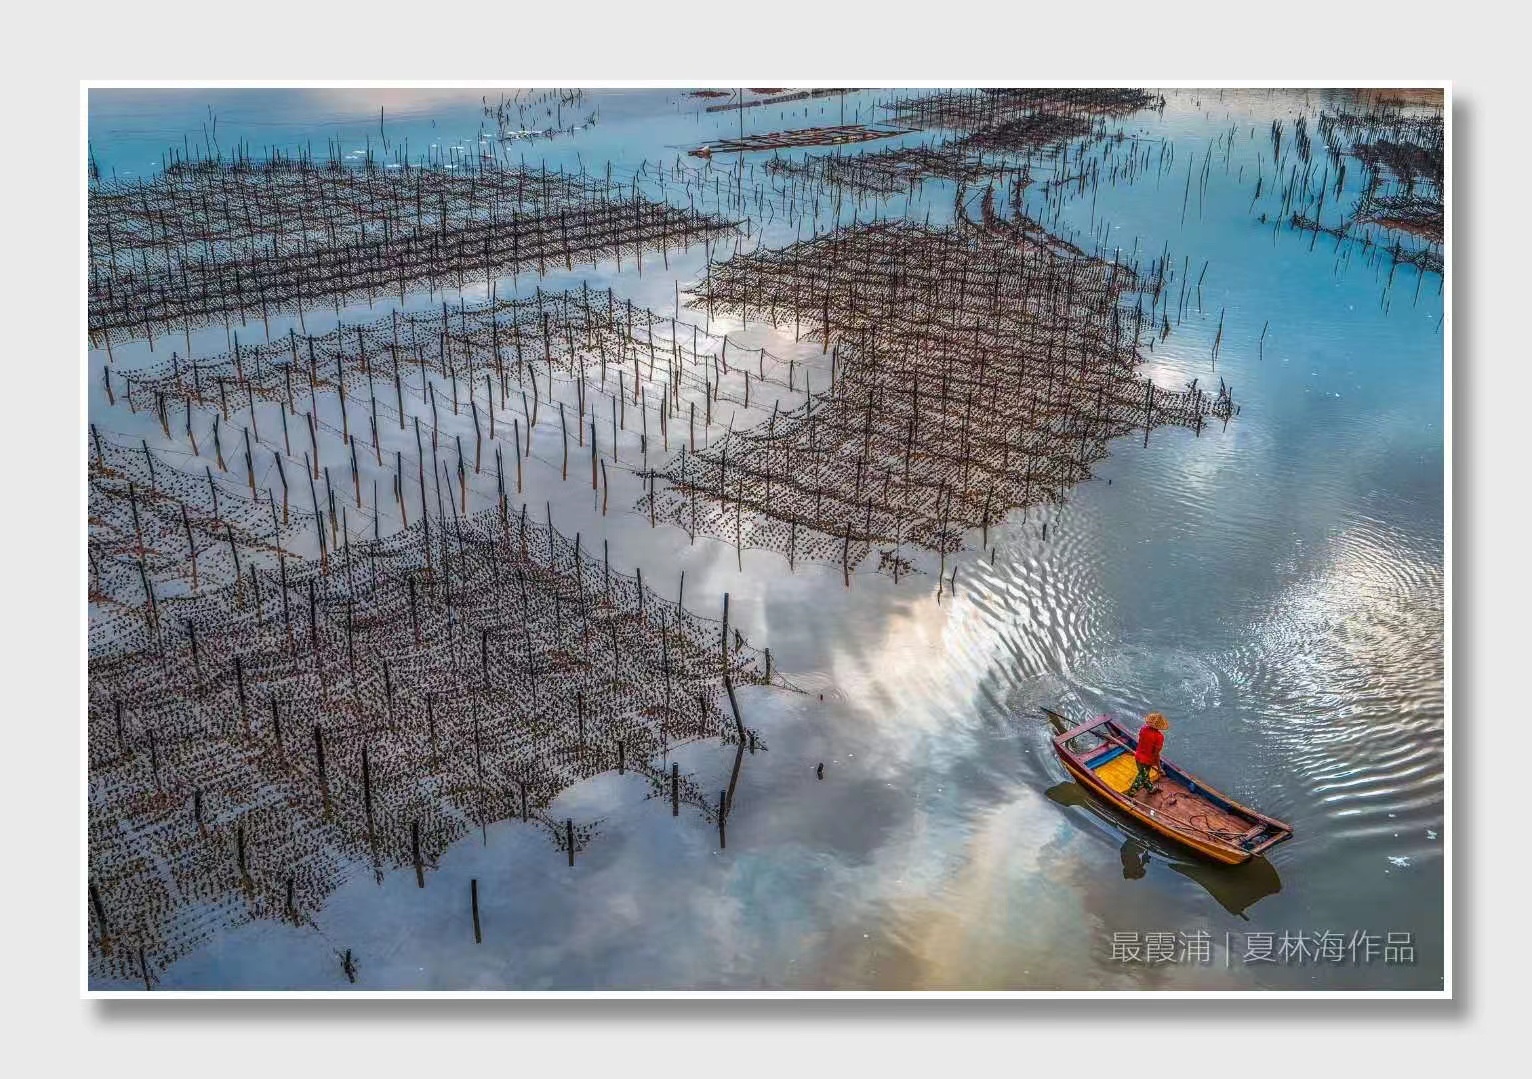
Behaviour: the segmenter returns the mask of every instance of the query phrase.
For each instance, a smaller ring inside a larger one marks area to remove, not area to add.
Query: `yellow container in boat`
[[[1120,793],[1126,793],[1136,778],[1137,772],[1137,763],[1131,753],[1122,753],[1094,769],[1095,774],[1102,778],[1110,787]],[[1159,767],[1151,767],[1150,772],[1150,780],[1157,783],[1161,776]]]

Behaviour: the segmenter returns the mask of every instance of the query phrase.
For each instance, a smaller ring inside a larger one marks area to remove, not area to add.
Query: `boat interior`
[[[1105,746],[1086,761],[1087,766],[1110,787],[1140,805],[1153,810],[1162,819],[1191,828],[1217,838],[1238,843],[1268,831],[1264,822],[1254,822],[1230,809],[1218,799],[1204,792],[1193,782],[1172,769],[1154,768],[1151,774],[1154,784],[1152,790],[1127,794],[1138,772],[1132,750],[1124,745]]]

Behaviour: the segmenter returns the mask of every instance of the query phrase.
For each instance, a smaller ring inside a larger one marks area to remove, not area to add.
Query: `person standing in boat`
[[[1130,797],[1142,788],[1152,794],[1156,790],[1150,771],[1158,767],[1164,743],[1164,732],[1171,726],[1165,716],[1157,711],[1146,715],[1144,724],[1139,732],[1135,756],[1137,771],[1135,778],[1127,793]]]

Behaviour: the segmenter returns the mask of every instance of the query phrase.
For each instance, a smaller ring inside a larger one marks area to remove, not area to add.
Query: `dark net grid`
[[[404,294],[419,287],[448,288],[526,268],[546,271],[659,248],[662,254],[732,225],[718,219],[640,197],[636,182],[627,191],[592,176],[513,168],[458,173],[439,169],[346,169],[275,160],[262,165],[207,165],[176,168],[153,180],[105,181],[92,185],[89,197],[89,333],[97,343],[191,329],[202,325],[268,319],[272,314]]]
[[[1399,111],[1382,112],[1322,114],[1319,127],[1333,146],[1339,144],[1366,169],[1366,186],[1353,219],[1422,237],[1436,246],[1443,242],[1445,227],[1444,190],[1445,156],[1444,114],[1438,109],[1433,115],[1407,115]]]
[[[608,469],[641,471],[649,454],[707,442],[723,408],[811,390],[809,371],[761,349],[743,350],[692,325],[619,300],[608,290],[578,289],[475,304],[443,305],[440,313],[400,314],[315,335],[290,334],[258,345],[235,345],[228,355],[189,360],[176,356],[125,372],[104,364],[101,374],[110,400],[154,417],[171,448],[129,445],[92,427],[90,470],[91,647],[109,646],[119,622],[110,612],[151,610],[157,597],[245,576],[274,552],[318,551],[323,566],[350,541],[381,540],[383,515],[402,526],[433,512],[443,518],[456,491],[460,508],[523,491],[523,467],[534,462],[594,491],[609,481]],[[467,436],[441,431],[450,414],[473,423]],[[534,434],[550,429],[561,448],[534,447]]]
[[[160,597],[198,591],[205,585],[233,582],[238,593],[258,563],[292,552],[311,521],[296,519],[264,489],[257,495],[252,472],[247,490],[204,463],[199,474],[143,442],[136,448],[103,438],[92,424],[92,444],[88,466],[88,598],[92,606],[92,645],[106,638],[123,614],[132,625],[147,614],[152,617]]]
[[[1031,152],[1063,145],[1071,140],[1099,131],[1102,120],[1164,105],[1161,96],[1136,88],[1014,88],[955,90],[905,98],[888,106],[896,122],[961,133],[963,137],[953,145],[971,152]]]
[[[594,825],[550,818],[547,803],[578,779],[615,768],[646,776],[656,797],[691,806],[722,829],[728,808],[659,762],[678,741],[716,737],[755,750],[757,738],[723,702],[725,682],[771,682],[771,667],[723,620],[701,618],[611,568],[607,555],[512,510],[505,439],[515,439],[516,482],[534,425],[562,422],[551,406],[555,381],[596,415],[599,396],[619,420],[618,400],[656,409],[661,445],[680,415],[679,384],[701,387],[706,425],[714,402],[750,394],[724,342],[602,292],[583,289],[390,317],[317,335],[294,335],[195,362],[177,356],[115,377],[116,403],[153,414],[167,438],[183,432],[190,451],[135,446],[91,428],[90,862],[93,968],[99,975],[147,979],[222,927],[253,917],[277,917],[312,926],[323,899],[351,874],[413,864],[420,873],[465,830],[512,817],[538,825],[569,854],[592,839]],[[489,454],[457,443],[456,475],[437,455],[439,410],[468,413],[493,455],[493,510],[468,513],[467,486]],[[395,465],[395,504],[418,506],[398,532],[367,537],[346,523],[366,521],[358,455]],[[756,381],[794,383],[793,364],[751,352]],[[405,396],[430,402],[430,425],[406,425]],[[597,434],[573,422],[567,442],[589,443],[594,485]],[[519,395],[524,413],[508,422],[494,411]],[[600,450],[616,461],[615,440],[603,429]]]
[[[1326,152],[1317,154],[1304,117],[1295,119],[1288,142],[1296,157],[1286,176],[1276,177],[1283,185],[1283,212],[1294,229],[1335,237],[1337,245],[1352,240],[1369,256],[1390,259],[1395,269],[1402,264],[1440,275],[1444,269],[1445,207],[1444,200],[1445,134],[1442,108],[1382,106],[1363,113],[1344,109],[1321,113],[1316,127]],[[1335,206],[1340,201],[1349,164],[1362,167],[1365,186],[1354,204],[1326,224],[1326,201]],[[1275,120],[1271,128],[1274,158],[1281,160],[1285,125]]]
[[[224,423],[255,399],[283,405],[281,444],[289,457],[295,444],[301,453],[322,393],[337,395],[339,430],[348,446],[356,434],[367,448],[381,452],[380,435],[392,424],[405,431],[409,414],[405,399],[425,398],[430,408],[469,413],[490,437],[491,411],[519,405],[529,423],[554,400],[556,383],[573,387],[578,416],[595,415],[594,395],[641,406],[645,392],[659,392],[666,432],[680,410],[682,390],[701,390],[709,402],[744,401],[742,354],[736,345],[732,368],[727,342],[691,324],[618,299],[613,291],[582,288],[479,303],[442,304],[439,313],[398,313],[366,323],[347,323],[325,334],[290,334],[257,345],[235,343],[228,355],[190,361],[178,356],[123,373],[104,365],[103,377],[110,393],[120,387],[130,407],[155,413],[167,436],[184,426],[187,404],[217,409]],[[796,364],[753,349],[762,358],[753,380],[796,389]],[[231,435],[230,460],[242,460],[242,431]],[[584,436],[573,422],[569,427],[584,448]],[[221,443],[205,447],[222,459]],[[275,441],[278,431],[267,430],[266,442]]]
[[[775,157],[765,163],[764,169],[774,180],[818,187],[839,187],[873,195],[887,196],[904,192],[917,193],[926,179],[971,183],[996,170],[986,167],[980,158],[966,149],[949,143],[936,146],[903,147],[851,155],[829,154],[811,156],[801,159]]]
[[[965,530],[994,526],[1011,509],[1062,500],[1067,489],[1087,478],[1113,437],[1170,423],[1199,430],[1208,416],[1226,421],[1235,411],[1230,390],[1172,392],[1135,377],[1141,333],[1154,333],[1153,312],[1164,286],[1165,267],[1159,259],[1141,282],[1130,267],[1091,256],[1056,241],[1027,219],[1001,220],[989,192],[981,221],[940,229],[899,222],[852,226],[781,250],[759,252],[713,268],[696,302],[769,320],[800,319],[835,351],[838,369],[832,390],[749,430],[732,432],[700,453],[683,455],[659,472],[669,485],[654,493],[651,510],[691,531],[723,537],[738,546],[777,549],[790,559],[839,561],[846,572],[877,550],[880,570],[898,575],[910,566],[900,551],[910,545],[947,554],[962,549]],[[1142,290],[1132,309],[1121,301],[1129,288]],[[1152,298],[1146,327],[1143,296]]]
[[[91,964],[98,976],[147,979],[221,928],[252,918],[282,918],[310,926],[324,898],[352,874],[413,865],[420,876],[457,837],[495,821],[516,819],[540,826],[570,859],[595,835],[595,825],[553,819],[546,806],[579,779],[614,769],[639,773],[677,813],[683,803],[719,825],[728,808],[661,763],[669,748],[691,739],[716,738],[755,750],[756,737],[724,703],[726,684],[771,682],[770,665],[723,619],[703,618],[613,569],[604,557],[502,503],[498,511],[419,522],[381,542],[348,548],[328,566],[289,557],[242,583],[164,599],[141,613],[139,631],[120,635],[118,650],[91,659],[89,676],[89,871],[92,909]]]

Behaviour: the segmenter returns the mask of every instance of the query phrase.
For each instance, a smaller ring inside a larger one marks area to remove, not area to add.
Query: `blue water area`
[[[305,926],[259,919],[228,927],[157,974],[157,989],[1441,988],[1444,968],[1444,325],[1442,277],[1285,224],[1270,129],[1348,105],[1340,92],[1164,90],[1164,106],[1105,121],[1109,133],[1033,156],[1021,206],[1062,238],[1125,262],[1165,257],[1178,273],[1167,306],[1173,331],[1145,351],[1141,375],[1166,388],[1231,386],[1241,411],[1227,423],[1123,437],[1063,505],[1017,511],[962,555],[902,579],[801,562],[647,523],[636,478],[615,481],[610,515],[559,474],[557,430],[538,429],[524,501],[553,507],[562,530],[604,538],[657,589],[712,611],[728,592],[741,627],[802,693],[746,687],[739,702],[765,743],[743,761],[724,847],[714,825],[671,813],[637,776],[601,775],[561,794],[550,813],[596,823],[598,834],[571,869],[542,833],[506,819],[455,844],[418,884],[412,869],[353,872]],[[934,180],[887,198],[790,188],[767,162],[940,143],[952,133],[919,129],[863,144],[696,158],[688,151],[725,138],[821,125],[888,122],[901,91],[856,91],[726,112],[682,89],[559,91],[466,89],[152,90],[91,90],[89,147],[102,177],[153,177],[169,154],[295,153],[460,167],[484,157],[597,175],[743,222],[736,235],[659,258],[506,276],[493,284],[498,296],[589,284],[803,365],[818,380],[830,361],[787,327],[708,318],[684,297],[714,259],[880,216],[945,223],[976,210],[984,187]],[[1167,755],[1234,798],[1290,823],[1296,835],[1257,866],[1210,867],[1093,807],[1055,759],[1042,706],[1076,717],[1170,715]],[[117,438],[185,451],[153,418],[109,403],[99,381],[105,351],[92,351],[90,420]],[[307,329],[486,296],[482,279],[446,296],[421,294],[309,316]],[[167,348],[222,353],[229,331],[214,326],[169,343],[114,345],[114,370],[162,360]],[[701,742],[676,748],[672,758],[706,791],[728,785],[734,748]],[[1183,951],[1170,962],[1124,957],[1125,941],[1170,933]],[[1297,936],[1347,942],[1341,955],[1279,954],[1270,943]],[[1322,213],[1336,224],[1364,183],[1356,167]],[[740,426],[770,415],[769,395],[733,417]],[[470,881],[478,882],[482,944],[469,921]],[[508,126],[485,111],[511,99]],[[1099,183],[1067,183],[1095,163]],[[93,988],[138,987],[94,976]]]

